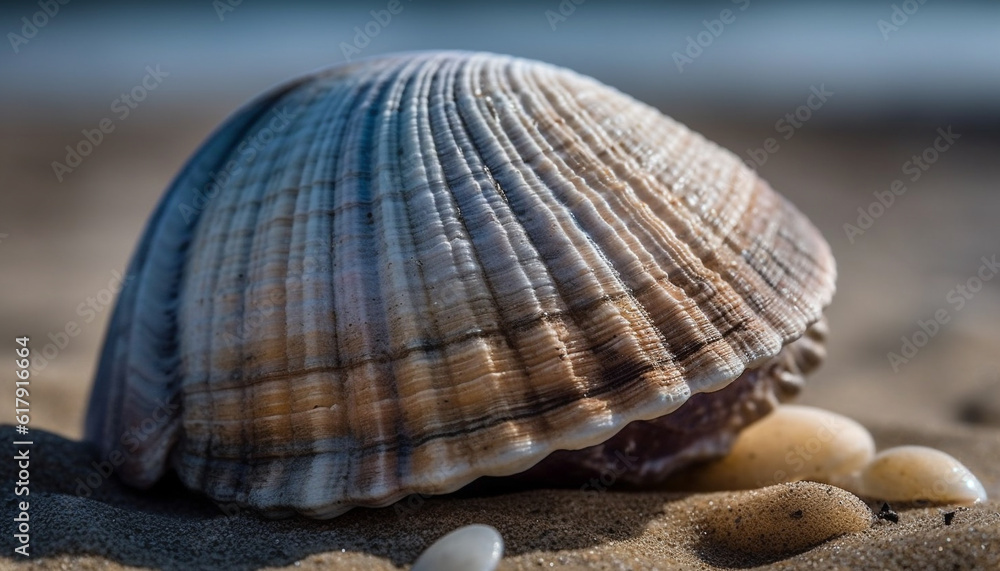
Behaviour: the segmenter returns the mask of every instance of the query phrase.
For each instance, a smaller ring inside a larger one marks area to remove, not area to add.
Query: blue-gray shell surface
[[[480,477],[522,473],[557,451],[593,449],[632,423],[665,417],[690,399],[782,364],[781,375],[798,370],[787,348],[819,320],[834,291],[835,268],[828,246],[810,221],[734,156],[656,110],[594,80],[551,65],[491,53],[435,52],[384,56],[331,68],[283,85],[239,111],[211,136],[173,182],[150,220],[128,270],[133,279],[120,295],[99,364],[85,432],[104,452],[127,450],[119,474],[132,485],[149,486],[172,468],[186,485],[222,502],[235,502],[275,515],[335,516],[355,506],[385,506],[413,493],[447,494]],[[669,460],[678,451],[667,443],[658,453]],[[722,433],[724,421],[702,432]]]

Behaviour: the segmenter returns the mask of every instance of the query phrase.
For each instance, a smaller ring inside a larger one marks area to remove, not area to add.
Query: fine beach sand
[[[899,522],[880,521],[796,555],[782,553],[746,557],[718,538],[722,520],[705,517],[751,496],[754,492],[685,495],[665,493],[582,492],[573,490],[538,490],[484,498],[448,497],[411,502],[401,509],[357,509],[331,521],[263,520],[252,514],[192,497],[170,482],[142,495],[109,479],[81,498],[79,485],[93,473],[88,448],[53,435],[35,433],[37,461],[33,466],[33,540],[36,565],[59,569],[118,569],[132,566],[174,569],[263,568],[314,569],[392,569],[410,564],[435,539],[464,524],[485,523],[498,528],[506,543],[506,556],[499,569],[572,568],[617,569],[711,569],[768,565],[778,569],[840,568],[987,569],[1000,567],[1000,502],[995,500],[968,509],[935,507],[899,509]],[[879,446],[914,442],[938,447],[962,459],[981,479],[994,498],[1000,493],[1000,431],[976,429],[944,429],[932,437],[920,431],[886,428],[874,430]],[[799,508],[806,513],[792,525],[818,525],[809,515],[815,515],[825,527],[837,527],[837,522],[821,522],[833,512],[806,497]],[[13,431],[5,426],[0,437],[13,440]],[[6,506],[14,502],[11,491],[3,490]],[[955,512],[950,525],[945,525],[945,512]],[[794,484],[787,484],[790,493],[803,496]],[[792,526],[792,534],[810,533]]]
[[[838,292],[828,313],[831,327],[828,361],[807,387],[800,402],[851,415],[873,431],[879,448],[903,444],[930,445],[956,456],[980,478],[992,500],[968,509],[896,506],[898,523],[882,520],[797,554],[759,555],[751,561],[728,550],[709,515],[721,505],[745,501],[749,492],[689,495],[651,492],[540,490],[489,497],[446,497],[417,501],[405,509],[358,509],[331,521],[268,520],[202,499],[168,481],[146,494],[128,489],[111,477],[87,494],[78,485],[94,473],[92,449],[78,442],[93,370],[109,311],[103,306],[89,322],[77,306],[107,287],[125,265],[144,222],[164,187],[195,146],[227,112],[221,107],[192,117],[190,110],[152,109],[114,134],[63,184],[56,183],[48,166],[87,123],[70,118],[4,117],[12,136],[0,138],[0,164],[4,187],[35,190],[7,195],[0,225],[4,291],[17,291],[0,299],[0,333],[8,340],[28,333],[36,352],[71,320],[82,329],[33,380],[31,476],[32,566],[58,569],[197,568],[404,569],[435,539],[461,525],[483,522],[499,529],[507,545],[501,568],[704,569],[762,566],[776,568],[876,568],[985,569],[1000,567],[1000,278],[989,283],[960,311],[944,299],[949,289],[976,273],[981,256],[995,255],[1000,197],[993,188],[1000,176],[995,135],[969,133],[866,234],[850,244],[840,227],[899,173],[899,165],[933,140],[934,127],[887,135],[842,131],[805,130],[761,171],[766,178],[817,223],[832,245],[839,267]],[[943,307],[953,318],[913,360],[894,372],[885,359],[917,325]],[[769,135],[770,125],[726,126],[683,118],[694,128],[727,147],[745,149]],[[7,548],[0,560],[0,569],[24,566]],[[7,515],[14,512],[13,485],[1,489]],[[0,462],[4,482],[14,480],[13,462]],[[3,426],[0,441],[15,440],[11,426]],[[956,511],[949,526],[943,520],[948,511]],[[790,495],[807,488],[786,486]]]

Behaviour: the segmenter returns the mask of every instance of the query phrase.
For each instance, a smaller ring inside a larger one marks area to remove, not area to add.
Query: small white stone
[[[440,538],[422,553],[412,567],[410,571],[494,571],[503,555],[504,548],[503,539],[497,530],[489,525],[473,524],[453,531]]]
[[[903,502],[927,501],[944,504],[970,505],[987,500],[987,495],[982,485],[969,469],[952,456],[938,450],[921,446],[901,446],[882,451],[862,470],[858,482],[858,492],[872,499]]]
[[[841,415],[817,408],[797,405],[781,405],[765,417],[746,428],[738,435],[728,455],[723,458],[680,476],[680,487],[702,491],[750,489],[786,482],[809,480],[842,486],[875,455],[875,444],[869,432],[857,422]]]

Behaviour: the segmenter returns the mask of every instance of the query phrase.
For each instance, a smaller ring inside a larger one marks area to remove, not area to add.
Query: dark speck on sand
[[[705,516],[723,505],[752,505],[754,491],[687,495],[659,492],[584,492],[577,490],[539,490],[486,497],[442,497],[408,503],[406,509],[358,509],[326,522],[302,519],[268,520],[234,506],[218,505],[186,490],[174,479],[140,492],[97,474],[98,459],[90,446],[39,430],[33,432],[31,475],[31,561],[42,568],[119,569],[138,567],[179,570],[288,568],[297,569],[396,569],[408,567],[432,541],[460,526],[478,522],[494,526],[503,536],[507,551],[499,569],[535,569],[539,567],[659,569],[716,569],[740,565],[725,545],[704,540],[708,536],[718,537],[717,522]],[[906,508],[902,522],[888,527],[867,525],[801,550],[794,535],[781,538],[782,544],[762,546],[770,555],[756,562],[775,569],[842,568],[924,568],[932,560],[934,568],[1000,568],[1000,504],[994,500],[963,511],[961,517],[942,527],[940,508]],[[815,484],[789,484],[772,493],[784,510],[781,520],[799,528],[795,533],[813,533],[817,524],[835,530],[844,526],[817,517],[817,502],[833,502],[837,493]],[[982,455],[974,468],[995,495],[1000,457]],[[982,435],[951,434],[944,448],[953,454],[982,441]],[[9,547],[0,560],[0,568],[26,562]],[[0,490],[8,513],[12,513],[17,499],[11,485]],[[0,472],[9,483],[15,476],[13,462],[2,462]],[[12,426],[0,427],[0,440],[16,440]],[[736,545],[752,545],[754,541],[735,535]],[[991,449],[1000,449],[1000,435],[996,435]],[[907,435],[885,433],[889,440]],[[754,523],[744,517],[741,526]]]

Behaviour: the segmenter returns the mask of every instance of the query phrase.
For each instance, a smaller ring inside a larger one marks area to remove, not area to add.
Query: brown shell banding
[[[825,318],[812,325],[803,336],[784,347],[779,354],[760,367],[744,371],[739,378],[718,391],[693,395],[672,413],[654,419],[632,422],[606,441],[583,449],[556,451],[519,475],[498,479],[484,479],[476,482],[475,492],[485,488],[556,487],[581,488],[587,490],[603,489],[612,475],[615,488],[658,488],[666,484],[678,469],[699,462],[718,458],[725,455],[741,430],[771,412],[779,403],[796,395],[801,388],[806,374],[819,366],[825,356],[823,345],[826,334]]]
[[[480,476],[521,472],[556,449],[578,449],[604,441],[630,422],[669,414],[693,393],[717,389],[771,358],[815,322],[833,294],[834,266],[827,244],[806,219],[733,156],[649,107],[591,79],[545,64],[488,54],[441,52],[377,58],[308,77],[255,103],[219,131],[175,182],[148,228],[130,270],[139,277],[136,291],[123,294],[109,333],[88,420],[88,437],[112,449],[117,435],[144,418],[158,399],[181,401],[180,415],[162,425],[122,468],[123,477],[139,486],[157,480],[169,462],[186,484],[222,501],[236,501],[276,515],[294,511],[317,517],[332,517],[354,506],[384,506],[408,494],[449,492]],[[182,219],[181,205],[229,160],[239,164],[194,221]],[[247,159],[241,141],[259,141],[277,109],[291,118]]]

